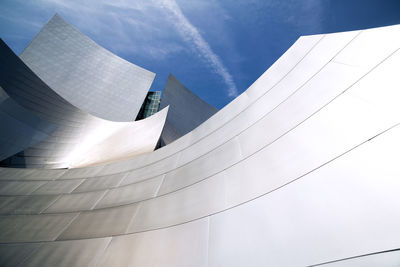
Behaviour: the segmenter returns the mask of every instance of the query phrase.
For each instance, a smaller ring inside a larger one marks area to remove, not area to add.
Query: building
[[[274,64],[241,95],[183,136],[153,152],[79,168],[49,169],[27,168],[0,168],[0,266],[218,266],[397,266],[400,258],[399,242],[400,168],[398,163],[400,139],[399,71],[400,67],[400,25],[365,30],[300,37]],[[25,108],[21,103],[0,84],[12,99]],[[115,142],[126,142],[126,138],[114,138]],[[112,151],[114,146],[109,144],[104,151]],[[139,128],[152,129],[154,123]],[[169,121],[165,113],[162,122]],[[97,153],[92,153],[88,158],[96,157]]]
[[[181,83],[177,79],[177,78],[170,73],[165,87],[160,105],[161,108],[169,107],[167,118],[161,137],[161,145],[166,145],[172,142],[193,130],[217,112],[218,110],[198,97]]]
[[[17,145],[19,153],[7,158],[1,158],[3,166],[39,168],[63,168],[80,165],[77,161],[88,154],[98,150],[98,147],[112,142],[112,138],[128,132],[134,132],[130,146],[125,146],[122,154],[112,156],[109,152],[103,152],[111,156],[108,160],[120,159],[126,156],[132,156],[154,150],[164,125],[165,118],[159,115],[147,120],[150,124],[155,123],[152,129],[141,126],[146,122],[132,122],[137,115],[153,79],[155,74],[132,64],[110,53],[82,34],[56,14],[43,28],[18,58],[3,41],[0,47],[1,56],[4,60],[0,77],[1,86],[15,101],[35,115],[56,126],[50,136],[40,142],[30,143],[23,147],[15,141],[10,142]],[[98,161],[88,160],[93,163],[107,162],[107,157],[101,156]],[[146,132],[139,134],[139,129]]]
[[[151,116],[159,111],[160,107],[161,95],[161,91],[149,91],[144,101],[136,119],[136,120],[140,120]]]

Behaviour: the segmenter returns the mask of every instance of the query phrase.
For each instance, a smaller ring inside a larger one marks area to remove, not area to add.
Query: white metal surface
[[[8,230],[1,234],[0,261],[19,262],[11,256],[20,254],[24,265],[52,266],[58,257],[63,264],[102,266],[303,266],[323,264],[334,266],[397,266],[399,245],[400,168],[398,163],[400,143],[399,69],[400,65],[400,25],[362,31],[302,37],[264,74],[242,95],[193,131],[169,145],[151,153],[103,165],[62,171],[46,172],[27,170],[0,169],[0,179],[5,189],[1,191],[0,204],[0,227]],[[44,198],[32,200],[32,210],[28,212],[26,198],[34,196]],[[12,210],[8,205],[19,207],[21,215],[11,215]],[[61,190],[47,195],[42,190],[47,187]],[[62,184],[79,184],[74,188]],[[48,230],[37,232],[39,226]],[[75,249],[75,243],[82,251]]]

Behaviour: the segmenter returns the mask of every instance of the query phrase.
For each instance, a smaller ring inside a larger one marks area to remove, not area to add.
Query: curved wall
[[[6,165],[16,167],[51,168],[64,168],[72,166],[82,166],[107,162],[131,156],[153,151],[159,139],[167,113],[167,109],[142,121],[132,122],[116,122],[104,120],[89,114],[72,105],[54,91],[29,69],[11,50],[6,44],[2,43],[0,53],[4,62],[1,73],[1,85],[11,98],[33,114],[57,127],[47,138],[33,144],[20,153],[7,159]],[[111,145],[112,150],[101,153],[102,149],[110,145],[117,136],[127,136],[129,132],[131,139],[127,139],[123,146]],[[100,152],[96,156],[92,156],[94,151]]]
[[[142,154],[154,151],[160,137],[168,112],[168,106],[162,110],[143,120],[139,121],[125,123],[123,122],[118,123],[114,122],[104,122],[94,129],[93,132],[87,133],[85,139],[80,141],[79,148],[68,156],[74,160],[70,161],[69,167],[74,168],[108,163],[133,157]],[[84,147],[87,147],[86,151]]]
[[[400,203],[398,191],[400,184],[398,163],[400,139],[399,75],[400,61],[400,25],[361,31],[302,37],[241,96],[194,130],[171,144],[154,152],[127,160],[100,166],[63,170],[0,169],[1,188],[0,221],[0,262],[6,266],[136,266],[307,266],[376,263],[383,266],[395,266],[400,246],[397,209]]]
[[[45,139],[55,130],[56,126],[34,115],[11,99],[0,85],[0,124],[2,127],[0,134],[0,160],[5,159]]]
[[[155,74],[126,61],[103,48],[84,35],[56,14],[41,30],[20,55],[23,62],[51,88],[70,103],[82,110],[100,118],[113,121],[134,121],[144,100],[154,78]]]
[[[205,102],[188,89],[171,74],[170,74],[167,81],[165,89],[164,89],[160,105],[160,109],[169,105],[170,106],[165,127],[164,128],[161,139],[164,146],[172,142],[191,131],[216,113],[219,110]]]

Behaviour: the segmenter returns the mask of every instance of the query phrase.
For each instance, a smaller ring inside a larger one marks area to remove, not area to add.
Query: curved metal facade
[[[41,119],[30,112],[18,104],[8,96],[0,85],[0,123],[1,127],[0,138],[0,160],[5,159],[45,139],[55,130],[56,126]],[[0,66],[0,77],[3,72]]]
[[[56,14],[41,30],[28,46],[24,50],[20,56],[23,62],[51,88],[58,94],[73,105],[82,110],[100,118],[113,121],[134,121],[146,95],[153,81],[155,74],[124,60],[103,48],[84,35]]]
[[[0,47],[0,54],[3,61],[1,77],[1,87],[9,94],[12,99],[39,118],[57,128],[46,138],[42,137],[41,142],[33,142],[28,147],[24,146],[20,147],[23,151],[9,158],[4,162],[7,166],[18,167],[47,168],[64,168],[74,166],[81,166],[84,162],[94,164],[147,152],[153,151],[157,143],[165,121],[166,110],[158,115],[147,119],[143,122],[120,122],[108,121],[94,116],[80,109],[69,102],[52,89],[39,77],[17,56],[3,42]],[[127,134],[129,132],[135,140],[126,140],[126,147],[120,149],[114,153],[108,152],[82,161],[82,157],[93,150],[93,146],[101,147],[110,141],[111,136]],[[38,36],[45,33],[48,26],[59,17],[55,16]],[[39,55],[34,58],[38,63],[45,59]],[[39,42],[37,37],[28,48]],[[107,108],[110,103],[104,102],[103,110]],[[131,106],[130,111],[135,110],[135,106]],[[142,127],[143,123],[149,127]],[[76,161],[81,158],[80,164]],[[119,90],[113,90],[118,94]],[[103,97],[101,93],[95,93]],[[52,68],[51,61],[49,67]],[[119,76],[116,71],[115,76]],[[80,94],[78,89],[76,94]]]
[[[400,241],[398,237],[400,218],[396,209],[400,205],[399,186],[400,104],[398,106],[400,77],[400,25],[369,30],[302,37],[244,93],[197,128],[171,144],[151,153],[105,165],[64,170],[0,169],[1,216],[0,221],[0,262],[2,266],[215,266],[313,266],[323,264],[329,266],[363,266],[374,263],[379,266],[394,266],[398,265]]]
[[[114,122],[103,122],[97,126],[90,132],[85,132],[85,140],[80,139],[80,144],[74,152],[68,155],[70,158],[68,166],[72,168],[109,163],[133,157],[145,153],[152,152],[156,147],[166,120],[168,112],[168,107],[147,118],[136,122],[122,122],[118,123]]]
[[[191,131],[216,113],[219,110],[205,102],[193,93],[181,83],[171,74],[169,76],[161,99],[160,108],[170,106],[166,122],[161,139],[164,146],[172,142]]]

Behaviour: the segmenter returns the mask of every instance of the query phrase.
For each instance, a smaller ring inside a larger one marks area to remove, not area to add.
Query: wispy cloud
[[[185,50],[184,46],[173,40],[168,38],[167,33],[168,31],[160,29],[159,25],[166,27],[165,23],[160,23],[162,16],[153,16],[155,14],[163,12],[160,7],[150,0],[138,0],[134,1],[116,0],[111,2],[107,0],[87,0],[83,1],[63,0],[39,0],[42,8],[50,11],[53,15],[55,10],[68,21],[103,46],[115,53],[122,56],[133,55],[133,57],[142,57],[150,60],[161,61],[178,53]]]
[[[171,21],[175,26],[178,31],[182,36],[184,40],[194,46],[198,52],[199,56],[205,60],[213,69],[216,73],[220,75],[228,87],[228,94],[230,97],[234,97],[238,95],[238,91],[232,76],[228,71],[222,62],[219,56],[213,52],[209,45],[204,39],[201,35],[196,27],[192,24],[189,21],[185,16],[178,5],[175,0],[163,0],[162,5],[172,16]]]
[[[48,17],[57,12],[68,21],[107,49],[123,57],[128,57],[135,62],[151,61],[155,65],[159,64],[164,68],[167,63],[176,59],[181,55],[186,56],[189,51],[199,58],[199,66],[186,66],[195,69],[204,65],[227,86],[227,96],[234,97],[238,95],[237,87],[231,74],[221,59],[211,48],[210,44],[204,39],[199,30],[188,20],[175,0],[116,0],[112,1],[106,0],[37,0],[35,8],[40,17],[35,18],[37,25],[43,25],[43,17]],[[191,8],[200,5],[206,5],[202,1],[186,3]],[[24,5],[25,0],[12,0]],[[168,71],[180,70],[176,67]],[[14,15],[9,17],[18,17]]]

